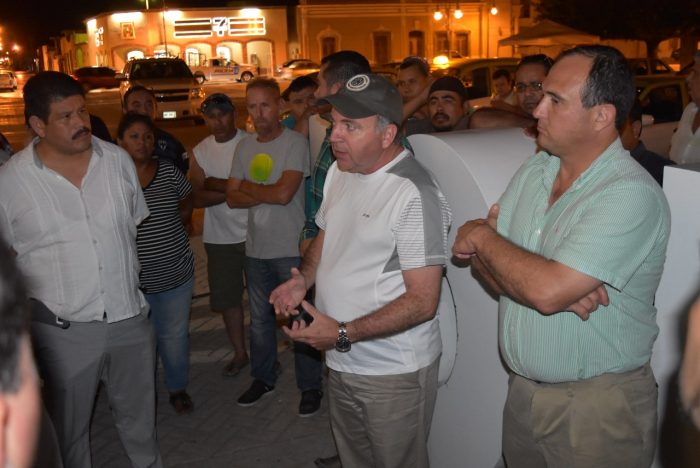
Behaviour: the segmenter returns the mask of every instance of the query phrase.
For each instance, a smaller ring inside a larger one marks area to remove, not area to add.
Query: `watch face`
[[[337,341],[335,347],[335,349],[339,352],[348,352],[351,348],[351,344],[350,340],[346,337],[340,337]]]

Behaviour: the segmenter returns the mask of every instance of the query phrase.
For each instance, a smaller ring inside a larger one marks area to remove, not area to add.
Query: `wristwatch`
[[[346,324],[345,322],[339,322],[338,337],[335,345],[335,349],[339,352],[344,353],[350,351],[351,347],[351,342],[349,338],[348,339]]]

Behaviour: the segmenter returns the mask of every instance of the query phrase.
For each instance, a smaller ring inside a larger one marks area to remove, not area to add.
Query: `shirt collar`
[[[33,161],[37,168],[42,169],[44,168],[44,165],[37,153],[36,148],[41,139],[37,136],[32,140],[31,144]],[[92,154],[102,157],[103,153],[102,149],[95,141],[96,137],[92,136]]]

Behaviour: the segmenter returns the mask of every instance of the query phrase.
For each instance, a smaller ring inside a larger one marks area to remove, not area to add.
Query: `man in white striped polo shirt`
[[[527,161],[511,181],[498,206],[493,206],[486,220],[472,220],[461,227],[453,248],[454,255],[471,259],[471,265],[500,297],[499,326],[501,355],[511,371],[503,424],[503,451],[508,467],[648,467],[652,462],[656,444],[657,388],[649,363],[658,328],[655,321],[654,297],[662,273],[670,226],[668,202],[656,182],[624,149],[617,133],[626,120],[635,95],[632,73],[620,51],[606,46],[584,46],[568,50],[560,56],[544,82],[544,97],[533,113],[538,120],[538,145],[545,149]]]

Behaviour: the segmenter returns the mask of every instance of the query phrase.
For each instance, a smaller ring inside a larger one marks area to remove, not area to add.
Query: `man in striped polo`
[[[533,112],[538,121],[538,146],[545,148],[522,166],[486,219],[471,220],[461,227],[452,250],[458,257],[471,258],[471,265],[491,288],[500,294],[499,325],[501,355],[511,371],[503,422],[503,451],[508,467],[649,467],[652,462],[656,443],[657,387],[649,363],[658,328],[655,322],[654,296],[661,277],[670,227],[668,204],[656,181],[625,151],[617,134],[628,116],[635,94],[632,74],[621,52],[606,46],[584,46],[568,50],[560,56],[544,82],[544,97]]]

